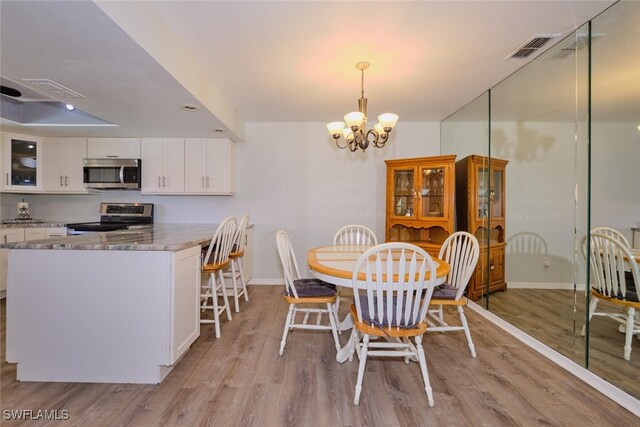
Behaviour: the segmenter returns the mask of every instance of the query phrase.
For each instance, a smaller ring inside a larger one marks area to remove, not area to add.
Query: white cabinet
[[[41,192],[43,187],[42,182],[42,138],[25,135],[7,133],[4,136],[4,166],[3,189],[8,192]]]
[[[3,181],[4,181],[5,173],[4,174],[5,166],[4,138],[4,134],[0,131],[0,178],[1,176]],[[0,193],[4,188],[4,182],[3,182],[1,183],[0,184]]]
[[[88,138],[87,143],[87,158],[111,158],[134,159],[140,159],[141,155],[140,138]]]
[[[159,138],[144,138],[141,143],[142,157],[142,185],[141,192],[146,194],[165,193],[184,193],[185,187],[184,181],[185,177],[184,146],[184,139],[178,138],[161,139]]]
[[[33,240],[37,240],[58,237],[63,237],[67,235],[67,227],[35,227],[33,228],[14,228],[0,229],[0,243],[14,243]],[[7,256],[8,250],[4,249],[0,249],[0,296],[6,290],[7,276]]]
[[[68,236],[67,235],[67,228],[65,227],[49,227],[45,228],[45,238],[64,237]]]
[[[42,228],[38,227],[40,228],[28,228],[24,229],[24,241],[28,241],[46,239],[46,228]]]
[[[173,364],[188,350],[190,346],[200,334],[200,290],[201,268],[200,262],[201,246],[196,247],[172,253],[172,269],[173,273],[171,286],[172,292],[171,298],[170,321],[171,329],[170,333],[171,339],[170,358],[169,363]]]
[[[229,195],[235,194],[235,145],[230,139],[223,138],[219,139],[185,139],[185,193],[196,194]]]
[[[87,191],[83,183],[83,161],[87,156],[87,142],[86,138],[45,138],[43,146],[44,188],[45,192],[66,193],[86,193]]]
[[[11,228],[7,229],[0,229],[0,243],[11,243],[20,242],[24,241],[24,229],[18,228]],[[6,290],[7,286],[7,260],[8,250],[4,249],[0,249],[0,294],[4,294]]]

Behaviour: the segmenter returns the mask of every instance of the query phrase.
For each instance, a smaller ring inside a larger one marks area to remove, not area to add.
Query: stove
[[[68,230],[68,234],[76,235],[97,232],[105,232],[131,229],[148,228],[152,226],[154,214],[154,205],[150,203],[101,203],[100,208],[100,222],[92,222],[67,224]]]

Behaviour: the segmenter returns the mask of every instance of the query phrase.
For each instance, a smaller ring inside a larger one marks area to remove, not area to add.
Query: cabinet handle
[[[210,179],[208,175],[206,178],[206,186],[208,189],[209,185],[209,179]]]
[[[6,173],[6,184],[8,187],[9,183],[9,173]]]
[[[117,158],[120,156],[116,155],[106,155],[107,158]]]
[[[206,177],[202,176],[202,186],[204,189],[205,185],[205,178]]]
[[[166,178],[167,177],[163,176],[163,188],[167,187],[166,186]]]
[[[68,176],[65,175],[65,186],[68,186]]]
[[[4,244],[7,244],[8,242],[8,238],[6,234],[3,236],[4,242]]]
[[[161,178],[162,177],[158,176],[158,186],[160,189],[161,185]]]
[[[59,183],[62,188],[63,185],[63,177],[64,176],[60,175],[60,183]]]

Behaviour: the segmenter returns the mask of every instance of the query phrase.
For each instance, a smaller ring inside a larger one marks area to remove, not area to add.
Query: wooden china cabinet
[[[505,202],[506,166],[508,161],[476,155],[471,155],[456,162],[456,201],[457,231],[467,231],[475,235],[480,244],[480,257],[475,271],[470,280],[467,290],[467,295],[470,299],[477,300],[487,292],[487,267],[489,271],[489,281],[488,292],[507,290],[505,279]]]
[[[389,160],[385,161],[387,166],[386,199],[386,215],[385,242],[395,241],[412,243],[424,249],[433,256],[438,256],[441,245],[454,231],[454,197],[455,175],[455,155]]]

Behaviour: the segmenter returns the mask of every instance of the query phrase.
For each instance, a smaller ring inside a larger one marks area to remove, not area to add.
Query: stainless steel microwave
[[[84,175],[83,180],[86,188],[101,189],[140,189],[141,185],[141,163],[140,159],[84,159]]]

